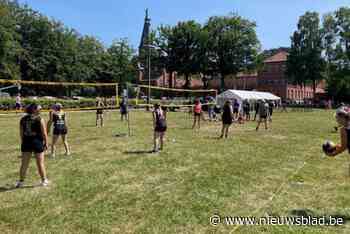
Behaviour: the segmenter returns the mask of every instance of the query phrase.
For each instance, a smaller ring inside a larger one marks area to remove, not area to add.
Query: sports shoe
[[[44,179],[40,184],[41,186],[46,187],[49,185],[49,181],[46,179]]]
[[[15,188],[22,188],[24,185],[24,181],[17,181],[15,185]]]

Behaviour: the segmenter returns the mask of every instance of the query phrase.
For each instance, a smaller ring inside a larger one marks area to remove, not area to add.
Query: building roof
[[[287,60],[288,53],[284,51],[281,51],[272,56],[264,60],[264,63],[282,62],[288,61]]]

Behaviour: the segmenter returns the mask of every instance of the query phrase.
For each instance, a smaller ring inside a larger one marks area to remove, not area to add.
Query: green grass
[[[94,128],[95,114],[92,112],[78,113],[69,113],[70,130],[68,139],[72,149],[72,159],[63,155],[63,145],[59,145],[59,154],[55,160],[47,158],[46,165],[51,185],[46,188],[38,187],[12,190],[8,188],[18,179],[19,157],[18,123],[20,116],[0,116],[1,137],[0,142],[0,233],[228,233],[232,232],[237,233],[350,233],[350,225],[332,227],[263,226],[229,226],[221,224],[215,227],[210,225],[209,217],[217,213],[223,216],[291,216],[295,210],[304,210],[312,216],[337,215],[350,220],[350,178],[347,174],[348,170],[347,152],[334,159],[322,158],[321,144],[326,138],[338,142],[339,136],[331,131],[335,123],[331,112],[322,111],[306,112],[275,113],[271,130],[255,132],[255,122],[242,125],[232,125],[230,138],[226,140],[217,140],[221,124],[204,122],[200,131],[194,132],[190,129],[191,124],[186,113],[169,113],[168,128],[165,150],[157,155],[138,152],[152,150],[152,133],[151,114],[137,110],[131,115],[133,137],[114,137],[115,134],[128,132],[125,123],[120,123],[118,112],[109,112],[106,116],[106,126],[102,128]],[[27,185],[35,185],[40,181],[33,160],[26,181]]]

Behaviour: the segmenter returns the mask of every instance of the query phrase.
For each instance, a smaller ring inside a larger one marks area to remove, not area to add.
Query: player
[[[103,109],[105,106],[102,100],[100,99],[102,98],[97,98],[96,103],[96,128],[98,125],[98,120],[100,120],[100,126],[102,127],[104,126],[104,122]]]
[[[19,92],[16,97],[15,107],[16,111],[16,115],[19,110],[20,112],[22,107],[21,100],[21,95]]]
[[[195,103],[195,104],[193,108],[194,120],[192,128],[193,130],[198,124],[198,129],[200,129],[200,124],[202,112],[202,106],[198,98],[197,100],[196,98]]]
[[[65,153],[67,156],[71,154],[70,153],[69,146],[67,140],[67,135],[68,131],[66,115],[64,111],[63,112],[62,104],[58,103],[54,105],[53,111],[50,112],[50,117],[47,126],[48,134],[49,134],[51,127],[52,123],[53,125],[53,134],[51,148],[51,155],[54,159],[55,156],[56,146],[57,141],[61,135],[61,137],[65,148],[66,153]]]
[[[164,139],[165,133],[167,129],[167,121],[166,123],[167,117],[167,113],[166,109],[163,110],[160,106],[159,104],[155,104],[154,107],[154,111],[152,112],[153,116],[154,139],[154,147],[152,152],[156,153],[157,152],[163,150],[164,144]],[[158,148],[158,141],[160,141],[160,145]]]
[[[121,117],[121,121],[125,120],[123,119],[127,120],[128,116],[128,108],[126,99],[123,97],[120,104],[120,111]]]
[[[337,144],[334,151],[329,152],[324,152],[329,156],[330,156],[334,157],[348,149],[348,150],[350,154],[350,138],[349,140],[350,134],[350,108],[348,107],[341,107],[337,109],[336,114],[336,120],[340,127],[339,129],[340,131],[340,137],[341,141],[340,144]]]
[[[17,188],[23,187],[26,174],[32,155],[33,153],[35,156],[39,174],[41,178],[41,185],[46,187],[49,183],[47,178],[44,163],[44,153],[48,146],[48,140],[46,128],[44,119],[40,115],[41,106],[34,104],[30,104],[26,109],[26,114],[20,121],[20,134],[22,158],[20,170],[20,177],[15,186]]]
[[[225,138],[229,137],[228,136],[229,127],[232,125],[234,117],[233,113],[232,104],[230,100],[226,101],[223,107],[222,122],[222,129],[220,138],[223,138],[225,134]]]
[[[265,130],[269,129],[268,128],[268,126],[267,122],[269,119],[269,106],[266,102],[265,100],[261,100],[261,103],[259,103],[259,110],[258,108],[259,117],[258,124],[256,128],[256,131],[258,131],[260,125],[264,120],[265,126]]]

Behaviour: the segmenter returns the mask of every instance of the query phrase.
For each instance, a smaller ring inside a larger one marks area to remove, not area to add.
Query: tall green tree
[[[17,63],[18,57],[21,51],[20,47],[18,43],[18,39],[19,35],[16,32],[16,23],[14,19],[11,15],[10,9],[4,3],[0,1],[0,77],[8,79],[19,78],[20,74],[19,73],[19,67]]]
[[[312,83],[314,95],[316,92],[317,82],[323,79],[322,74],[324,70],[325,66],[324,60],[322,56],[323,47],[322,42],[322,32],[320,26],[320,21],[319,16],[317,12],[307,12],[302,16],[300,17],[297,26],[297,30],[293,34],[291,38],[291,49],[290,53],[288,57],[287,66],[287,74],[289,77],[291,82],[302,85]]]
[[[133,50],[126,39],[120,39],[114,41],[107,51],[110,56],[111,61],[110,68],[111,73],[115,79],[114,81],[116,81],[121,84],[126,82],[129,81],[130,83],[130,72],[132,72],[131,67],[130,66],[134,51]]]
[[[327,62],[327,91],[328,95],[339,101],[343,101],[350,102],[350,54],[350,8],[346,7],[341,7],[336,11],[332,13],[325,15],[323,25],[323,29],[325,33],[324,42],[326,46],[325,51]]]
[[[167,65],[169,70],[175,69],[179,75],[183,75],[185,79],[184,87],[189,89],[190,85],[191,75],[195,74],[199,72],[199,59],[198,57],[200,45],[200,41],[201,25],[192,20],[190,21],[180,22],[172,28],[167,28],[162,31],[162,36],[166,38],[167,48],[165,51],[171,64]]]
[[[239,72],[249,70],[254,68],[257,54],[260,48],[260,44],[255,31],[256,24],[235,14],[231,14],[227,16],[218,16],[210,17],[204,28],[209,32],[208,49],[209,65],[212,71],[221,75],[221,89],[225,89],[225,85],[224,81],[226,76],[231,75],[235,75]]]

